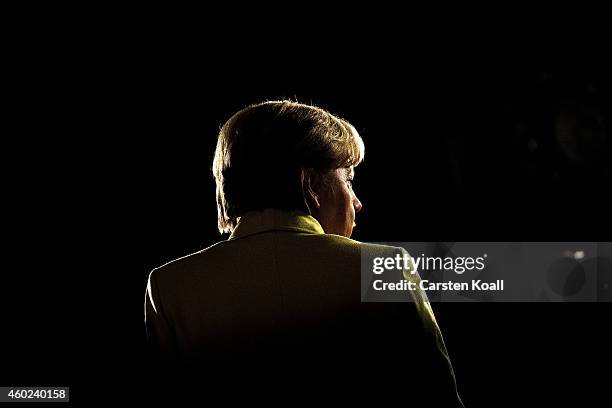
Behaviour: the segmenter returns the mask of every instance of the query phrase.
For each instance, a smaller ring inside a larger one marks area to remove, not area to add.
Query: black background
[[[154,267],[224,239],[218,234],[211,165],[218,128],[237,110],[260,100],[286,98],[321,106],[353,122],[366,143],[366,160],[357,170],[355,188],[364,206],[353,239],[370,241],[609,241],[611,92],[606,56],[611,48],[589,39],[568,44],[565,38],[515,42],[473,41],[448,35],[441,40],[397,35],[374,41],[368,35],[344,34],[337,40],[316,34],[299,43],[276,31],[251,31],[226,44],[215,43],[215,33],[186,29],[176,22],[168,26],[157,20],[157,31],[136,28],[127,35],[112,36],[109,25],[86,41],[76,41],[79,31],[70,30],[50,39],[37,33],[24,47],[16,46],[13,110],[16,122],[5,151],[7,249],[2,288],[3,344],[2,385],[70,385],[73,404],[113,398],[113,393],[136,401],[147,389],[144,355],[143,301],[147,274]],[[496,406],[512,401],[548,405],[573,400],[598,405],[608,400],[610,303],[479,304],[435,304],[466,406]],[[579,156],[566,152],[555,136],[560,115],[580,117]]]

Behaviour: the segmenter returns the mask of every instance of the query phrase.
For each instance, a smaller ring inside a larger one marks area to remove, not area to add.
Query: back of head
[[[218,221],[220,232],[230,232],[235,226],[240,215],[250,211],[272,208],[287,210],[306,210],[301,179],[301,170],[307,168],[323,171],[357,164],[363,160],[364,146],[361,138],[353,126],[346,121],[318,107],[289,101],[270,101],[249,106],[236,113],[223,126],[220,131],[213,166],[213,171],[217,185]]]

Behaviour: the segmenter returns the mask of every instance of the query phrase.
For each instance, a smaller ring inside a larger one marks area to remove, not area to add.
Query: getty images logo
[[[386,271],[391,270],[409,270],[413,275],[417,271],[452,271],[460,275],[467,271],[473,271],[471,270],[482,271],[485,267],[485,261],[488,254],[478,257],[450,257],[426,256],[422,254],[416,258],[406,253],[402,255],[398,254],[394,257],[375,257],[373,260],[373,274],[381,274]]]

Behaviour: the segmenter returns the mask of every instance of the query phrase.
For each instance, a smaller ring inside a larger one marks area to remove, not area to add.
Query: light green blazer
[[[202,355],[234,353],[251,338],[270,338],[286,331],[295,332],[301,328],[326,330],[345,317],[356,316],[368,325],[372,319],[401,327],[407,348],[418,334],[423,339],[422,332],[430,332],[431,346],[420,346],[421,360],[428,362],[423,356],[430,352],[445,372],[441,374],[450,378],[456,399],[456,389],[453,370],[434,314],[424,293],[417,293],[413,302],[400,305],[361,303],[360,255],[364,249],[385,256],[393,256],[404,249],[363,243],[345,237],[325,233],[315,218],[303,213],[267,209],[245,214],[229,238],[210,247],[156,268],[150,273],[145,299],[145,319],[148,339],[151,345],[162,353],[184,361]],[[403,347],[401,339],[392,339],[398,349]],[[406,277],[418,280],[418,274]],[[393,313],[384,314],[395,307]]]

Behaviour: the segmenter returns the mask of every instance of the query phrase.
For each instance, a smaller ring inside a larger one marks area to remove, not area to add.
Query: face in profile
[[[315,192],[317,197],[315,201],[316,204],[312,214],[320,223],[325,233],[345,236],[350,237],[355,226],[355,215],[363,208],[353,189],[354,166],[344,168],[340,168],[330,171],[318,185]]]

